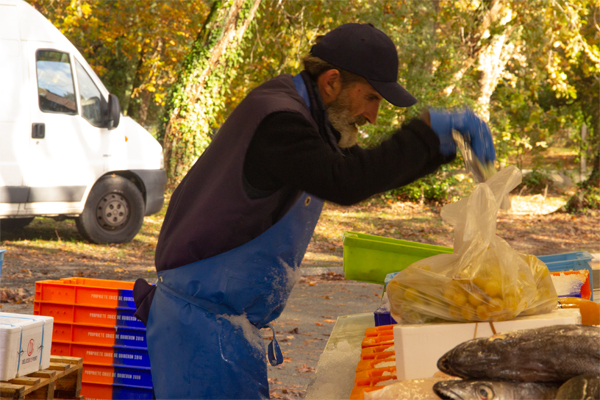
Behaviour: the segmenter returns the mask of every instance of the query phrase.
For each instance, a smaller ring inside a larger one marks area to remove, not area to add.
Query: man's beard
[[[366,124],[367,120],[363,115],[353,116],[350,107],[351,102],[347,90],[342,90],[337,99],[328,105],[327,110],[329,120],[334,128],[341,134],[341,137],[338,144],[341,148],[346,148],[354,146],[357,142],[358,134],[358,127]]]

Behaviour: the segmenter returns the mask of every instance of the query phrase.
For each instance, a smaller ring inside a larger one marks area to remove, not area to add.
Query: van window
[[[41,50],[36,53],[36,63],[38,83],[38,94],[40,110],[46,112],[63,113],[72,115],[77,114],[77,109],[72,70],[68,54],[49,50]]]
[[[75,60],[79,89],[79,93],[82,110],[82,116],[94,126],[101,127],[102,123],[101,102],[103,98],[101,93],[87,72],[79,62]]]

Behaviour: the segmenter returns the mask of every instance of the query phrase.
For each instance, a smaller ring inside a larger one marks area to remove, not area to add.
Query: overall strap
[[[303,99],[312,112],[312,108],[308,92],[306,86],[302,77],[301,78],[301,74],[297,74],[292,79],[294,83],[296,89],[298,93]]]

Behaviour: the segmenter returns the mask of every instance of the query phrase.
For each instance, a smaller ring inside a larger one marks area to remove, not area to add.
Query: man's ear
[[[318,78],[318,84],[321,96],[323,99],[325,106],[326,106],[337,98],[342,88],[341,76],[339,71],[335,69],[331,69],[321,74]]]

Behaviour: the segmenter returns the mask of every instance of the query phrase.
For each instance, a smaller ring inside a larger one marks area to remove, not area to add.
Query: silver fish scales
[[[590,374],[600,376],[600,328],[594,326],[576,325],[559,325],[546,327],[502,333],[488,338],[475,339],[462,343],[442,356],[438,361],[438,367],[442,372],[467,379],[484,379],[529,382],[564,382],[571,378],[583,374]]]

